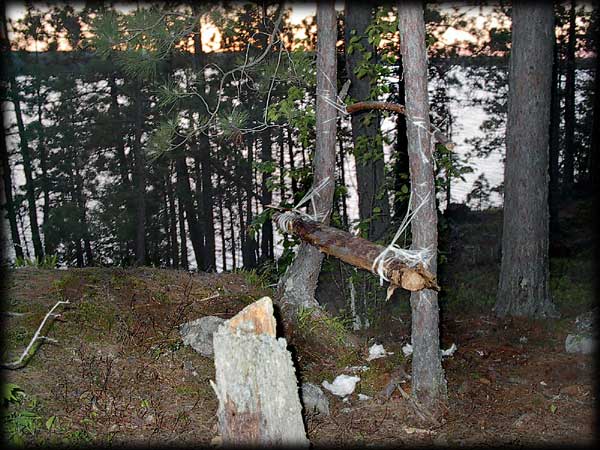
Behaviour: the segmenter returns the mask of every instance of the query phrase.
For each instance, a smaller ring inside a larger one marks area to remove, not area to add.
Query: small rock
[[[212,316],[208,316],[180,325],[180,332],[184,345],[189,345],[197,352],[203,356],[208,357],[213,357],[214,352],[213,345],[213,334],[221,324],[222,324],[226,321],[220,317]]]
[[[302,402],[307,412],[315,412],[324,416],[329,416],[330,413],[329,408],[329,400],[320,387],[317,386],[311,383],[304,383],[301,387],[301,394]]]
[[[587,334],[569,334],[565,341],[565,349],[567,353],[590,354],[594,352],[596,345],[596,340],[591,335]]]

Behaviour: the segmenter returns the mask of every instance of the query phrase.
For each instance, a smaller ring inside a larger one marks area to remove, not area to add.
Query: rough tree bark
[[[355,114],[351,118],[357,181],[357,188],[359,203],[359,217],[361,221],[369,220],[366,237],[371,240],[376,240],[382,237],[389,225],[390,219],[390,210],[387,190],[385,190],[384,157],[382,143],[376,139],[380,132],[380,119],[378,111],[369,110]],[[351,82],[349,90],[350,97],[356,101],[365,101],[371,99],[371,79],[368,75],[359,79],[355,72],[363,60],[365,53],[370,53],[374,55],[376,50],[368,41],[366,32],[372,16],[372,5],[367,2],[345,1],[345,27],[346,71],[348,78]],[[355,50],[350,52],[350,41],[354,33],[360,39],[359,43],[364,47],[364,51]],[[366,152],[377,152],[376,159],[368,158],[366,162],[362,158]],[[369,122],[365,122],[368,115],[372,116]],[[380,212],[375,213],[376,207]]]
[[[284,338],[276,338],[276,324],[273,314],[273,306],[270,298],[264,297],[246,308],[219,327],[213,336],[215,370],[215,383],[211,383],[219,401],[219,406],[217,411],[219,431],[224,445],[249,445],[274,446],[289,445],[307,448],[308,443],[301,413],[301,406],[294,366]]]
[[[412,249],[429,248],[433,256],[426,267],[431,273],[436,274],[437,268],[437,215],[435,203],[435,194],[432,137],[428,131],[430,127],[427,82],[427,60],[423,4],[419,2],[399,2],[398,7],[400,38],[400,46],[404,68],[409,155],[411,190],[414,206],[426,201],[412,220]],[[413,349],[412,372],[412,396],[435,416],[441,413],[441,405],[446,402],[447,396],[446,382],[441,362],[439,331],[439,312],[437,292],[431,289],[411,293],[412,325],[411,333]]]
[[[549,220],[548,215],[548,155],[551,87],[551,70],[546,63],[552,60],[553,26],[553,11],[551,3],[517,3],[513,4],[512,33],[512,44],[509,73],[508,116],[506,138],[506,150],[504,208],[501,271],[494,313],[501,317],[506,315],[517,316],[540,317],[556,316],[557,312],[549,296],[548,283],[549,264],[548,253]]]
[[[325,214],[324,223],[328,225],[333,204],[335,174],[336,124],[337,111],[335,107],[337,92],[336,40],[337,36],[336,14],[333,0],[328,0],[317,3],[317,59],[316,144],[313,166],[313,187],[327,179],[330,180],[314,201],[318,214]],[[281,303],[296,308],[302,306],[315,307],[319,305],[314,297],[323,256],[319,250],[306,243],[302,243],[299,247],[296,257],[281,280],[278,293]]]

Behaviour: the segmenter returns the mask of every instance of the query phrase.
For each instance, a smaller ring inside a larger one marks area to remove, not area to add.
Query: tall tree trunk
[[[242,247],[243,255],[243,262],[244,268],[249,269],[253,268],[257,266],[256,249],[257,246],[255,238],[250,234],[250,228],[253,218],[252,200],[254,193],[253,171],[254,153],[254,139],[249,133],[246,138],[247,154],[247,160],[244,165],[244,174],[246,201],[246,209],[245,207],[246,216],[245,227],[242,228],[242,233],[244,234]]]
[[[175,159],[175,163],[177,178],[177,191],[180,204],[184,208],[187,221],[190,238],[196,261],[198,270],[202,270],[205,266],[203,259],[204,255],[202,238],[195,210],[192,192],[190,184],[188,167],[184,153],[179,153]],[[185,241],[182,236],[182,250],[185,245]]]
[[[25,184],[30,226],[31,236],[33,244],[35,257],[41,260],[44,255],[37,218],[37,211],[35,190],[33,174],[32,160],[20,105],[19,91],[13,71],[12,57],[8,57],[8,71],[7,72],[9,84],[8,89],[8,93],[14,105],[14,112],[16,117],[18,130],[20,141],[20,147],[23,163],[26,185]],[[10,54],[10,44],[8,40],[8,34],[6,17],[2,9],[1,22],[0,44],[3,50]]]
[[[31,237],[34,249],[35,257],[41,260],[44,256],[43,246],[41,241],[37,215],[37,210],[35,188],[35,182],[33,176],[33,163],[30,151],[29,144],[21,110],[18,89],[15,78],[11,75],[9,78],[11,93],[11,98],[14,105],[14,109],[20,141],[20,147],[26,184],[25,184],[27,203],[28,201],[28,212],[30,224]]]
[[[285,171],[285,139],[283,126],[279,129],[278,138],[279,162],[279,173],[280,195],[280,203],[285,203],[286,199]]]
[[[221,193],[218,197],[218,213],[220,233],[221,253],[221,258],[222,270],[224,273],[227,269],[226,246],[226,234],[224,218],[224,213],[223,196]],[[217,182],[217,186],[221,187],[221,179],[220,176]]]
[[[313,166],[313,187],[329,178],[328,183],[315,200],[316,213],[325,215],[323,222],[329,224],[335,186],[335,160],[336,120],[337,112],[334,105],[337,97],[337,67],[336,50],[337,28],[334,1],[330,0],[317,2],[317,58],[316,143]],[[301,306],[315,307],[319,305],[314,297],[323,256],[319,250],[303,242],[299,247],[296,257],[281,280],[279,290],[281,302],[295,309]]]
[[[385,188],[384,161],[383,149],[380,132],[380,114],[377,110],[353,114],[351,118],[359,204],[359,217],[361,221],[368,221],[366,237],[373,241],[382,237],[389,225],[390,217],[388,194]],[[350,2],[346,1],[345,8],[346,71],[350,82],[349,94],[354,101],[362,101],[371,100],[370,90],[372,79],[368,76],[359,78],[355,72],[363,61],[365,53],[375,54],[376,50],[368,41],[366,31],[372,16],[372,5],[367,2]],[[359,50],[349,51],[351,47],[350,42],[353,33],[361,38],[359,42],[364,48],[364,52]]]
[[[204,264],[203,271],[216,270],[215,237],[213,203],[211,153],[210,142],[208,134],[204,133],[200,133],[197,139],[197,156],[199,164],[201,168],[201,177],[196,179],[197,185],[201,185],[201,206],[199,214],[199,220],[204,239],[204,256],[203,260]],[[201,26],[199,22],[197,32],[194,36],[194,69],[198,77],[197,89],[204,94],[206,87],[206,80],[204,74],[204,67],[206,64],[206,57],[202,47]],[[203,112],[208,115],[208,110]],[[199,12],[195,5],[196,12]]]
[[[551,71],[546,62],[552,59],[553,27],[553,11],[551,3],[517,3],[513,4],[512,45],[510,59],[507,132],[506,137],[506,151],[504,204],[501,269],[495,311],[498,316],[514,316],[545,317],[557,315],[556,309],[550,299],[548,287],[548,236],[549,232],[548,207],[548,155],[551,85]]]
[[[168,172],[166,178],[166,192],[168,205],[169,223],[169,228],[170,234],[169,234],[172,264],[175,269],[179,269],[179,251],[177,237],[177,220],[172,180],[172,164],[170,163],[168,168]]]
[[[570,5],[568,41],[566,59],[565,101],[565,151],[563,173],[564,184],[567,189],[571,188],[574,182],[575,137],[575,59],[576,29],[575,20],[576,16],[575,11],[575,0],[571,0]]]
[[[402,186],[406,185],[410,191],[408,148],[406,119],[403,114],[396,114],[396,142],[394,146],[394,216],[396,220],[401,220],[406,214],[408,204],[408,200],[402,192]],[[401,54],[398,58],[398,104],[405,105],[405,97],[404,74]]]
[[[295,164],[294,143],[291,128],[286,126],[287,135],[288,151],[290,163],[290,173],[292,174],[291,179],[292,199],[291,203],[294,204],[300,199],[298,198],[299,192],[298,184],[295,172]]]
[[[429,111],[427,61],[423,4],[416,2],[399,2],[398,9],[401,54],[403,59],[406,95],[407,131],[412,196],[415,207],[425,202],[415,215],[411,224],[413,249],[429,249],[432,253],[432,258],[423,265],[435,276],[437,270],[437,215],[435,201],[435,191],[432,136],[419,127],[414,121],[422,121],[425,129],[430,130]],[[437,291],[429,289],[411,293],[413,358],[412,363],[412,396],[435,415],[441,413],[440,404],[445,403],[447,396],[446,383],[441,363],[439,332],[439,312]]]
[[[339,146],[338,159],[339,157],[339,164],[340,182],[342,186],[346,186],[345,164],[345,150],[343,144],[343,140],[340,135],[338,142]],[[349,223],[347,208],[347,195],[345,192],[341,197],[341,214],[343,226],[344,229],[348,229]]]
[[[17,216],[13,198],[11,172],[8,153],[6,145],[4,125],[2,127],[0,138],[0,158],[2,162],[3,194],[2,200],[3,200],[2,208],[6,210],[7,217],[9,221],[12,241],[16,257],[20,259],[24,257],[17,221]]]
[[[146,164],[144,150],[142,147],[141,140],[143,131],[144,109],[142,94],[141,89],[141,85],[139,83],[134,87],[135,91],[134,95],[135,109],[133,150],[134,158],[135,184],[135,252],[136,264],[141,266],[146,264],[146,196],[145,192],[146,188]]]
[[[189,266],[187,246],[187,235],[185,227],[185,219],[184,208],[183,203],[179,195],[178,202],[178,220],[179,224],[180,244],[180,255],[181,267],[185,270],[189,270]],[[179,187],[179,175],[178,177],[178,189]]]
[[[227,207],[229,215],[230,236],[231,246],[232,266],[232,270],[236,271],[237,265],[236,250],[235,231],[234,212],[232,200],[228,202]]]
[[[596,4],[596,20],[594,23],[595,29],[594,40],[596,57],[595,62],[594,94],[593,108],[593,117],[592,132],[590,154],[588,161],[588,173],[594,192],[598,195],[599,178],[597,175],[600,168],[598,158],[600,155],[600,56],[600,5]]]
[[[41,93],[41,82],[38,75],[36,78],[37,116],[39,126],[38,131],[38,143],[40,159],[41,179],[41,185],[44,201],[42,212],[42,230],[49,222],[50,200],[50,186],[48,176],[48,169],[47,164],[48,152],[42,119],[43,119],[43,97]],[[44,231],[44,251],[46,255],[53,254],[55,250],[50,238],[48,240]]]
[[[267,219],[262,226],[261,241],[261,262],[274,260],[274,248],[273,227],[271,219]],[[273,162],[271,144],[271,130],[267,127],[261,134],[261,162],[264,163],[269,164]],[[266,205],[272,204],[272,193],[268,186],[268,180],[272,174],[264,170],[262,173],[261,186],[261,201],[263,210],[266,209]]]

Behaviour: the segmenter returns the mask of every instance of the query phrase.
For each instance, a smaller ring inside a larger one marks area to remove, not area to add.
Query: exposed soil
[[[57,270],[25,268],[9,271],[2,310],[24,315],[4,315],[4,345],[3,362],[18,356],[47,311],[61,298],[71,302],[46,334],[59,342],[44,344],[23,370],[3,371],[6,381],[20,385],[27,395],[24,403],[9,408],[27,408],[39,416],[39,425],[32,434],[24,433],[26,443],[111,444],[187,444],[208,445],[217,434],[216,415],[217,401],[208,380],[215,378],[213,362],[181,344],[178,325],[209,314],[227,318],[263,295],[272,295],[255,274],[196,274],[164,269],[118,269],[100,268]],[[410,360],[406,361],[400,347],[410,341],[410,313],[403,298],[394,300],[372,329],[359,333],[362,353],[347,355],[296,338],[291,339],[301,379],[319,384],[357,365],[368,365],[348,403],[331,396],[329,417],[306,415],[307,434],[314,445],[465,445],[592,444],[596,425],[593,356],[567,354],[563,345],[578,313],[588,310],[593,301],[591,253],[578,251],[576,256],[553,259],[552,289],[563,314],[560,320],[497,319],[490,313],[499,254],[483,251],[469,253],[469,227],[497,229],[498,213],[480,223],[455,221],[453,233],[464,242],[462,254],[455,250],[454,257],[462,264],[460,272],[454,271],[442,297],[442,348],[456,343],[459,349],[443,361],[448,387],[448,409],[440,426],[422,421],[397,389],[387,402],[378,396],[400,364],[410,373]],[[366,363],[366,349],[375,339],[395,354]],[[480,246],[497,246],[498,234],[482,240]],[[44,424],[52,415],[56,418],[49,430]],[[410,394],[410,378],[400,385]],[[359,401],[357,393],[369,395],[373,399]]]

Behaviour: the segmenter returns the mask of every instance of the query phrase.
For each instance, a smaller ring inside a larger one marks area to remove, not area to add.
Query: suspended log
[[[309,443],[306,434],[301,413],[301,406],[294,366],[285,339],[275,337],[276,324],[273,314],[273,306],[270,297],[264,297],[247,307],[225,323],[213,334],[215,373],[216,383],[210,382],[219,400],[218,413],[218,426],[223,445],[228,446],[288,446],[308,447]]]
[[[375,273],[373,266],[375,260],[386,248],[341,230],[337,229],[288,211],[286,214],[289,219],[280,221],[285,223],[288,231],[311,245],[315,246],[322,252],[335,257],[353,266]],[[418,291],[424,289],[440,290],[435,276],[420,264],[415,267],[411,267],[399,259],[393,259],[384,265],[383,271],[386,278],[390,280],[391,288],[401,287],[410,291]],[[282,213],[278,212],[273,214],[273,218],[276,222]],[[283,209],[275,207],[281,211]]]

